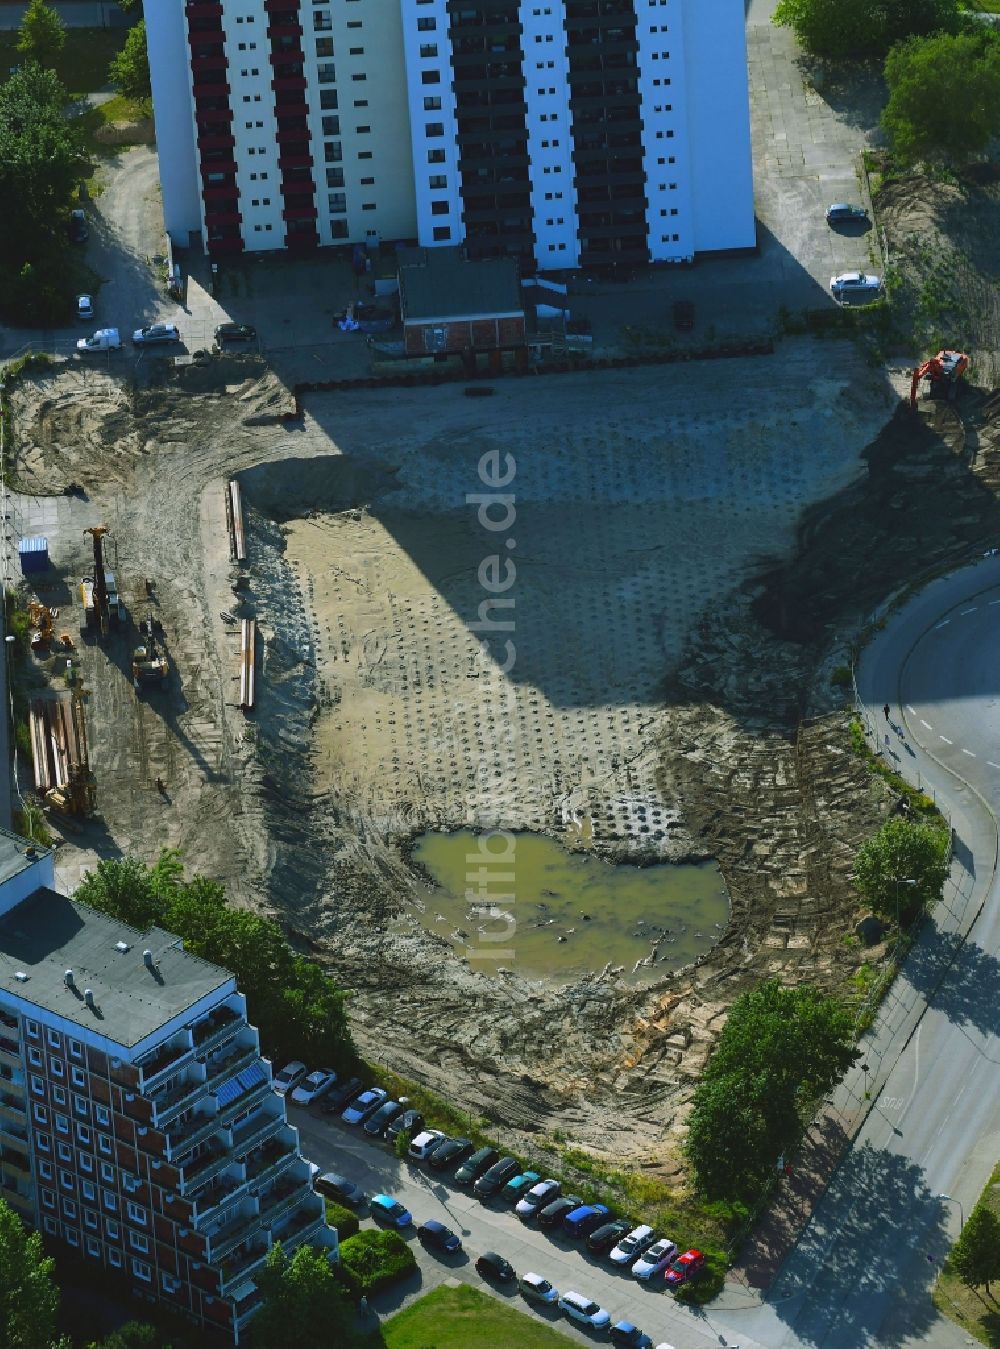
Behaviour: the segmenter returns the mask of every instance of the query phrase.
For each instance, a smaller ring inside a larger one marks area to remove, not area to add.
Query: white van
[[[78,352],[84,353],[120,350],[123,346],[118,328],[106,328],[98,330],[89,337],[77,341],[76,348]]]

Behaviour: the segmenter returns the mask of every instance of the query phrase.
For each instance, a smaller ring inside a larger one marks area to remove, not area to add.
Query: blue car
[[[459,1236],[437,1220],[431,1219],[417,1228],[418,1239],[426,1246],[433,1247],[447,1254],[454,1254],[462,1249],[462,1244]]]
[[[587,1236],[598,1227],[604,1224],[610,1218],[610,1210],[604,1204],[585,1204],[572,1209],[563,1219],[563,1232],[572,1239],[579,1239]]]
[[[370,1201],[370,1210],[373,1218],[400,1229],[412,1225],[413,1221],[412,1215],[400,1202],[385,1194],[375,1194]]]

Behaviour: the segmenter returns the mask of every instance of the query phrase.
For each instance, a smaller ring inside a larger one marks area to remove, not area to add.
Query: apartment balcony
[[[318,210],[314,203],[308,205],[286,206],[282,211],[282,219],[286,221],[316,219],[318,216]]]
[[[196,104],[196,110],[200,110],[207,105],[210,100],[221,99],[228,101],[231,91],[230,86],[223,76],[222,72],[218,72],[218,78],[214,78],[212,72],[206,72],[193,86],[193,94]]]
[[[271,1111],[266,1111],[246,1121],[237,1129],[232,1131],[231,1153],[241,1157],[254,1148],[266,1141],[283,1126],[287,1127],[276,1100],[272,1096]]]
[[[259,1196],[259,1218],[262,1226],[271,1227],[288,1213],[303,1204],[313,1193],[304,1174],[300,1176],[284,1177],[276,1181],[268,1192]]]
[[[298,18],[287,15],[283,15],[274,19],[268,26],[266,30],[267,37],[273,42],[278,39],[289,37],[301,39],[303,32],[303,27]]]
[[[208,249],[210,256],[237,255],[244,253],[244,244],[242,238],[239,234],[234,234],[219,238],[208,237]]]
[[[199,150],[226,149],[235,150],[235,137],[230,133],[212,130],[198,135],[197,142]]]
[[[309,141],[309,132],[307,120],[303,117],[294,119],[295,125],[279,126],[276,132],[275,138],[279,145],[296,142]]]
[[[221,1127],[218,1114],[208,1115],[199,1112],[173,1133],[165,1134],[167,1157],[168,1161],[174,1162],[199,1144],[206,1141],[220,1131]],[[186,1167],[182,1167],[182,1173],[186,1173]]]
[[[222,1262],[220,1290],[222,1296],[230,1295],[235,1287],[243,1280],[250,1277],[265,1262],[271,1244],[263,1237],[256,1241],[245,1251],[239,1253],[229,1260]]]
[[[315,227],[309,229],[294,231],[290,229],[286,235],[285,245],[288,250],[294,252],[307,252],[319,247],[319,234]]]
[[[255,1038],[249,1042],[242,1042],[235,1046],[223,1057],[218,1057],[205,1060],[207,1089],[214,1092],[222,1082],[234,1077],[260,1060],[259,1049]],[[235,183],[231,185],[234,193],[238,195],[238,189]],[[207,188],[203,195],[207,196]]]
[[[12,1182],[0,1174],[0,1197],[18,1211],[22,1217],[27,1219],[32,1223],[34,1219],[35,1205],[34,1194]]]
[[[192,56],[191,62],[192,82],[194,88],[218,78],[218,72],[225,72],[228,68],[228,60],[223,50],[214,53],[197,56]]]
[[[213,1217],[217,1217],[220,1209],[233,1201],[233,1197],[246,1186],[247,1182],[244,1168],[240,1168],[240,1174],[222,1179],[208,1186],[206,1190],[198,1192],[194,1198],[196,1212],[193,1224],[200,1230],[213,1221]]]
[[[271,89],[277,93],[304,92],[307,86],[305,75],[289,75],[277,77],[271,81]],[[289,103],[297,103],[301,100],[289,100]],[[278,108],[282,106],[279,101]]]
[[[137,1065],[140,1071],[139,1088],[142,1094],[149,1095],[154,1091],[158,1082],[168,1073],[179,1068],[193,1057],[193,1049],[190,1043],[167,1048]]]
[[[13,1069],[9,1064],[0,1064],[0,1094],[14,1105],[19,1104],[24,1108],[24,1095],[26,1083],[23,1065]]]
[[[242,1330],[247,1326],[263,1305],[264,1299],[256,1290],[242,1301],[234,1305],[234,1327],[238,1330]]]
[[[208,1241],[207,1262],[214,1264],[222,1262],[256,1233],[260,1231],[261,1225],[258,1202],[248,1197],[244,1202],[246,1206],[235,1219],[214,1231],[202,1233]]]
[[[264,1145],[242,1159],[246,1167],[246,1180],[256,1187],[270,1182],[298,1157],[297,1138],[294,1129],[286,1128],[279,1137],[268,1139]]]
[[[189,20],[211,18],[217,19],[221,25],[223,10],[221,0],[188,0],[185,6],[185,14]]]
[[[153,1112],[152,1120],[153,1126],[162,1131],[185,1109],[193,1105],[205,1095],[207,1090],[205,1078],[199,1073],[197,1077],[189,1079],[171,1091],[149,1099]],[[202,190],[206,201],[206,214],[216,214],[217,210],[228,210],[227,202],[238,202],[239,192],[235,186],[220,185]]]
[[[242,1016],[226,1005],[211,1011],[208,1016],[191,1027],[195,1051],[200,1055],[216,1047],[242,1026],[247,1024]]]
[[[0,1143],[0,1171],[9,1181],[12,1177],[17,1180],[31,1182],[33,1178],[28,1157],[21,1152],[11,1151],[4,1145]]]
[[[270,14],[287,13],[292,12],[297,13],[299,9],[299,0],[264,0],[264,8],[266,12]]]
[[[0,1146],[2,1146],[2,1140],[6,1139],[27,1147],[29,1136],[25,1114],[0,1105]]]
[[[311,169],[314,163],[312,155],[308,153],[294,152],[290,151],[287,153],[279,155],[277,162],[279,168],[283,173],[288,169],[305,168]]]
[[[239,225],[242,221],[242,214],[237,210],[229,210],[225,204],[220,204],[211,208],[206,207],[205,218],[207,228],[214,226],[231,225]]]
[[[311,1210],[306,1208],[289,1219],[280,1230],[272,1230],[272,1241],[281,1243],[285,1253],[289,1253],[298,1246],[310,1240],[326,1228],[325,1215],[325,1207],[321,1204],[320,1208]]]
[[[23,1061],[19,1044],[16,1039],[12,1039],[4,1034],[0,1039],[0,1063],[4,1063],[13,1068],[23,1068]]]
[[[8,1034],[10,1039],[19,1040],[20,1036],[19,1025],[17,1018],[0,1010],[0,1034]]]

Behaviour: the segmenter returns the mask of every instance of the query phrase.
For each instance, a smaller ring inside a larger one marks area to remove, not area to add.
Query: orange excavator
[[[910,394],[910,407],[915,410],[917,406],[919,386],[922,379],[930,379],[933,396],[935,386],[944,389],[948,401],[953,401],[957,394],[958,382],[965,373],[969,365],[969,357],[964,353],[951,350],[942,350],[913,370]]]

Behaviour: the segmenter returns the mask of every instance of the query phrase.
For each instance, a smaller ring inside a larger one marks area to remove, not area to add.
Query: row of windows
[[[152,1268],[148,1263],[132,1256],[131,1263],[131,1271],[135,1277],[146,1283],[152,1283]],[[85,1241],[85,1248],[88,1255],[94,1258],[102,1258],[102,1245],[98,1238],[87,1235]],[[61,1235],[68,1245],[75,1248],[80,1248],[80,1232],[72,1227],[64,1226]],[[115,1247],[107,1247],[106,1254],[108,1263],[115,1268],[122,1268],[124,1261],[123,1253]],[[59,1223],[53,1218],[45,1216],[42,1221],[45,1232],[54,1236],[60,1235]],[[176,1291],[180,1282],[165,1272],[161,1272],[161,1281],[166,1292]]]
[[[46,1034],[47,1043],[52,1049],[62,1050],[63,1044],[63,1038],[60,1033],[49,1028]],[[77,1059],[83,1060],[83,1043],[68,1037],[67,1042],[70,1055]],[[26,1019],[25,1024],[27,1035],[31,1038],[37,1040],[41,1038],[41,1028],[36,1021]]]

